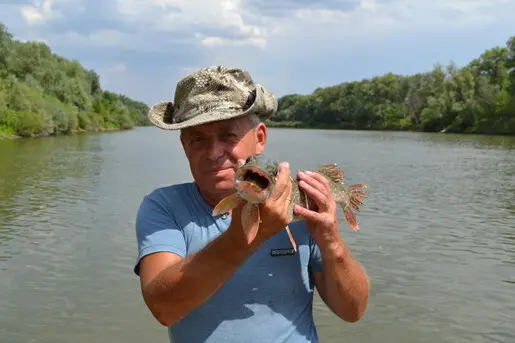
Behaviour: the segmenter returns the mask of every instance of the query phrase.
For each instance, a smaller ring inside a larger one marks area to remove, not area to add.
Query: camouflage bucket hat
[[[176,130],[211,122],[229,119],[252,113],[265,120],[274,115],[277,109],[277,101],[273,94],[260,85],[253,82],[248,72],[241,69],[221,66],[200,69],[177,82],[174,102],[168,101],[160,102],[152,106],[148,113],[149,120],[159,128],[167,130]]]

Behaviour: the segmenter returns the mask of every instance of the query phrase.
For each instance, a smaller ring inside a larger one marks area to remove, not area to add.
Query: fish
[[[239,205],[244,204],[241,215],[242,227],[250,245],[255,238],[259,229],[260,219],[259,204],[266,202],[275,189],[280,166],[277,161],[269,158],[264,154],[252,154],[245,161],[239,160],[234,183],[235,192],[221,200],[213,209],[213,216],[228,212]],[[310,171],[320,174],[328,180],[333,197],[343,210],[343,214],[350,228],[354,231],[359,231],[359,226],[355,211],[360,212],[360,207],[368,196],[367,192],[363,190],[367,188],[367,184],[356,184],[348,186],[344,183],[344,171],[334,163],[322,165]],[[308,209],[316,210],[317,204],[298,186],[298,180],[290,177],[292,184],[292,193],[288,210],[291,223],[306,219],[292,212],[295,204]],[[297,251],[297,247],[288,225],[285,228],[294,250]]]

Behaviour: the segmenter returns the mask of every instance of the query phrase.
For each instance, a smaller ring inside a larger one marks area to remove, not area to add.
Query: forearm
[[[352,257],[349,250],[342,241],[321,249],[322,256],[324,281],[323,285],[328,305],[338,316],[347,321],[352,322],[358,321],[364,313],[367,307],[369,292],[369,279],[364,269],[359,262]]]
[[[180,320],[211,297],[233,274],[251,253],[251,252],[234,230],[229,229],[197,253],[182,260],[176,264],[169,266],[156,276],[144,289],[145,300],[152,312],[162,325],[170,325]]]

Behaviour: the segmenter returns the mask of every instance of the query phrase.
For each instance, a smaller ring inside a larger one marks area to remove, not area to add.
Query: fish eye
[[[270,172],[268,173],[275,177],[279,176],[278,175],[278,169],[273,167],[269,167],[268,169],[267,167],[267,171]]]

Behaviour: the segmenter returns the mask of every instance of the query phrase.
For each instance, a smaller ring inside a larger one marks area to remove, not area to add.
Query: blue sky
[[[255,82],[263,84],[278,97],[292,93],[309,94],[316,88],[379,75],[389,72],[408,74],[429,70],[438,62],[446,64],[452,60],[459,65],[465,64],[488,48],[504,44],[514,32],[515,0],[260,0],[26,0],[0,0],[0,20],[19,40],[38,40],[46,42],[54,52],[70,59],[78,59],[85,67],[98,71],[103,89],[125,94],[150,105],[156,102],[173,99],[174,88],[179,79],[197,68],[218,64],[242,67],[250,71]]]

